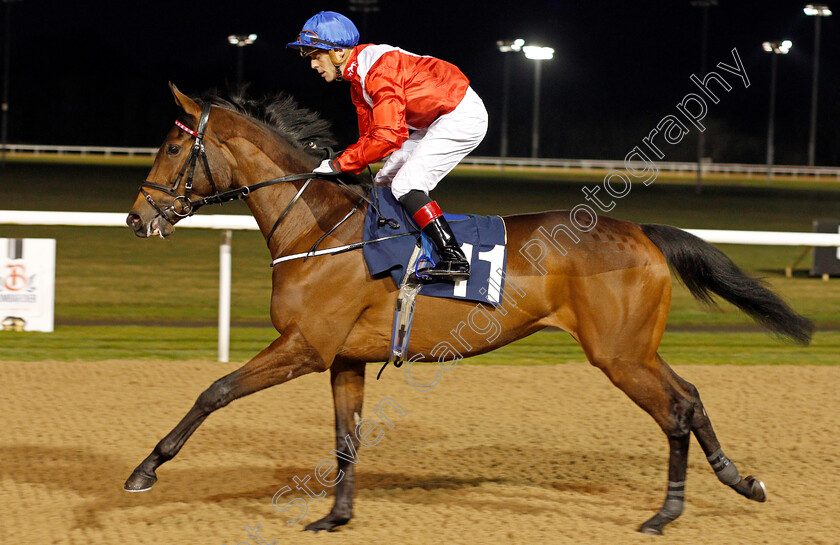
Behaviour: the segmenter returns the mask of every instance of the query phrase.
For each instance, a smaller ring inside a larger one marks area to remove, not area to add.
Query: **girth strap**
[[[272,237],[282,221],[302,195],[305,190],[313,178],[309,177],[296,194],[275,222],[266,237],[266,244],[269,244]]]
[[[317,250],[318,247],[324,239],[334,232],[337,228],[350,218],[359,208],[363,201],[361,200],[357,202],[357,203],[353,209],[352,209],[337,223],[320,237],[310,249],[309,252],[311,253]]]
[[[272,267],[284,262],[297,259],[326,255],[335,255],[359,249],[367,245],[414,234],[414,232],[406,232],[398,234],[370,240],[353,243],[336,247],[313,251],[309,251],[291,255],[279,257],[273,260],[271,264]]]

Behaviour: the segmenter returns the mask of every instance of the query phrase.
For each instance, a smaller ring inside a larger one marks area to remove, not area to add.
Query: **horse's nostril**
[[[127,216],[126,224],[130,227],[135,228],[140,224],[141,220],[140,216],[132,213]]]

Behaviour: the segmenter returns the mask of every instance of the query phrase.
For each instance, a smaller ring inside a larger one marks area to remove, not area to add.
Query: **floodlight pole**
[[[717,0],[692,0],[690,5],[701,7],[703,12],[701,39],[701,54],[700,77],[705,77],[707,61],[708,28],[709,26],[709,7],[718,4]],[[697,178],[695,192],[698,194],[702,193],[702,168],[705,144],[705,131],[698,132],[697,149]]]
[[[532,122],[532,141],[531,158],[538,158],[539,142],[539,121],[540,99],[541,71],[542,61],[541,59],[533,59],[535,64],[534,81],[534,98]]]
[[[519,38],[514,40],[502,41],[501,40],[496,42],[497,49],[504,54],[503,69],[503,97],[502,110],[501,133],[500,155],[501,159],[507,157],[508,149],[508,120],[509,106],[510,84],[510,54],[521,52],[525,42],[523,39]]]
[[[244,49],[245,47],[253,44],[257,38],[257,34],[252,34],[248,35],[228,35],[228,43],[238,48],[237,57],[237,70],[236,74],[237,88],[241,88],[244,77]]]
[[[772,167],[774,159],[774,119],[775,111],[776,89],[777,65],[778,54],[771,51],[771,70],[770,93],[770,100],[768,122],[768,129],[766,159],[767,166],[766,179],[766,184],[770,184],[772,177]]]
[[[784,41],[766,42],[761,43],[763,50],[771,54],[770,107],[769,105],[767,148],[767,175],[766,182],[769,186],[772,178],[772,169],[774,157],[774,124],[776,93],[777,67],[777,57],[780,55],[786,55],[792,47],[792,43],[789,39]]]
[[[504,55],[503,68],[503,97],[501,123],[501,133],[500,156],[503,159],[507,157],[508,151],[508,119],[509,105],[510,83],[510,55]]]
[[[812,92],[810,125],[808,155],[808,166],[814,166],[815,162],[816,121],[817,112],[818,88],[819,56],[820,48],[821,21],[822,17],[816,15],[815,22],[814,59],[813,64]]]
[[[241,87],[244,77],[244,47],[237,47],[237,71],[236,75],[237,87]]]
[[[552,59],[554,54],[554,49],[549,47],[545,47],[526,45],[522,48],[527,58],[535,61],[534,100],[532,126],[532,143],[531,158],[538,158],[539,142],[539,116],[541,75],[542,61]]]
[[[2,147],[2,164],[5,168],[7,151],[8,131],[9,98],[10,84],[9,86],[10,75],[11,24],[11,6],[12,2],[20,0],[1,0],[6,5],[5,14],[3,57],[3,89],[2,102],[0,105],[0,110],[2,110],[2,121],[0,121],[0,147]]]
[[[814,47],[811,106],[809,136],[808,155],[808,166],[814,166],[815,162],[816,132],[817,114],[818,86],[819,60],[820,50],[821,24],[821,19],[832,14],[831,10],[826,5],[815,5],[809,4],[804,9],[805,13],[810,16],[814,16],[815,22]]]

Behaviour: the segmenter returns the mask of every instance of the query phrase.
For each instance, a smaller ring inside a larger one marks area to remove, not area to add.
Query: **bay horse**
[[[697,299],[710,303],[713,293],[732,303],[777,334],[807,345],[814,325],[796,313],[759,281],[745,274],[720,251],[700,239],[669,225],[641,225],[609,218],[576,218],[568,210],[504,216],[509,256],[505,276],[508,295],[499,306],[423,296],[417,302],[409,361],[449,361],[488,352],[550,326],[566,331],[580,343],[588,360],[655,420],[666,435],[670,449],[666,498],[661,509],[638,529],[655,535],[682,513],[690,434],[694,434],[720,481],[752,501],[766,500],[764,483],[751,476],[744,478],[723,452],[695,386],[678,376],[656,352],[666,326],[671,297],[671,267]],[[126,220],[138,237],[171,236],[176,222],[206,204],[243,197],[265,237],[272,259],[309,251],[320,243],[327,249],[360,242],[366,205],[360,197],[364,189],[309,175],[322,157],[306,143],[329,143],[329,124],[282,94],[260,102],[242,96],[191,98],[169,84],[181,114],[159,150],[150,173]],[[335,502],[328,515],[306,526],[306,530],[331,530],[348,522],[353,515],[354,467],[350,453],[361,445],[354,432],[361,415],[367,362],[387,362],[398,287],[388,275],[371,277],[359,250],[336,255],[284,261],[273,268],[270,316],[279,337],[240,368],[212,383],[183,418],[154,448],[125,482],[126,491],[148,491],[157,480],[156,468],[174,457],[207,416],[234,400],[309,373],[329,371],[334,404],[338,468],[345,476],[335,487]],[[475,308],[483,312],[484,325],[478,325]],[[442,339],[457,339],[441,349]],[[490,319],[500,326],[489,332]]]

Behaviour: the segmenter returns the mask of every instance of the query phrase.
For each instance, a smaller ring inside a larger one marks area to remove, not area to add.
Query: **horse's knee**
[[[201,411],[207,414],[211,413],[216,410],[225,406],[232,400],[231,397],[232,388],[228,380],[223,378],[216,381],[197,398],[196,405]]]

